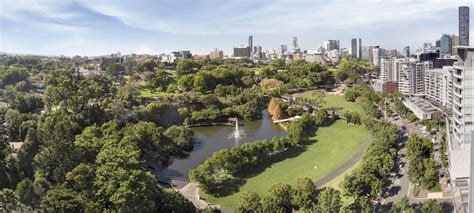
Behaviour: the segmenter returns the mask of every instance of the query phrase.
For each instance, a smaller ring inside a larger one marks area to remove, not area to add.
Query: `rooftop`
[[[16,151],[17,150],[18,150],[22,147],[23,143],[24,142],[9,142],[9,144],[12,148],[12,149]]]
[[[438,111],[438,109],[432,105],[432,104],[425,100],[419,97],[409,97],[411,98],[406,98],[405,101],[410,102],[413,104],[425,113]]]

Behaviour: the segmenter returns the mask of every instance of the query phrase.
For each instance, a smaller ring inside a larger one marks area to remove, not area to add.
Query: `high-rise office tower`
[[[462,46],[469,46],[469,15],[470,17],[469,7],[465,6],[461,6],[460,8],[459,6],[459,36],[460,42],[458,43]]]
[[[411,47],[408,46],[404,47],[403,54],[403,55],[408,58],[409,56],[410,58],[410,48]]]
[[[300,50],[299,46],[298,45],[298,41],[297,37],[292,37],[292,47],[294,52],[299,52]]]
[[[371,60],[373,64],[378,66],[380,63],[379,55],[380,56],[379,46],[375,46],[372,50],[372,56]]]
[[[452,41],[452,35],[447,34],[443,34],[440,40],[440,43],[441,55],[451,55],[452,53],[452,46],[453,48]]]
[[[351,54],[356,57],[358,58],[362,58],[362,45],[361,38],[353,38],[351,41]]]
[[[338,50],[340,49],[339,40],[328,40],[323,42],[323,46],[327,51],[334,50]]]
[[[253,47],[253,36],[251,35],[250,34],[248,42],[248,46],[251,54],[252,53],[253,53],[254,48]]]
[[[277,53],[278,55],[282,55],[286,53],[288,50],[287,45],[283,44],[282,43],[278,49]]]

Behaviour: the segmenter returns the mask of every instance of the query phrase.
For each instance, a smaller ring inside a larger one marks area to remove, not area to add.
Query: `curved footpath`
[[[367,138],[366,138],[364,142],[356,153],[347,161],[341,166],[329,174],[315,182],[316,187],[320,188],[324,185],[340,175],[346,171],[350,168],[360,160],[363,154],[369,145],[371,144],[372,140],[370,133],[369,134]]]

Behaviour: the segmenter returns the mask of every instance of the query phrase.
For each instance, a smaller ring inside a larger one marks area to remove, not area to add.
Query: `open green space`
[[[312,143],[306,146],[304,150],[300,150],[295,153],[290,151],[284,160],[277,162],[270,166],[264,165],[266,168],[256,168],[257,174],[246,179],[245,183],[238,188],[237,192],[228,196],[220,197],[215,197],[203,194],[202,197],[212,204],[219,204],[225,207],[235,208],[238,206],[239,196],[243,191],[253,191],[263,196],[265,195],[267,188],[276,183],[286,183],[294,185],[297,179],[301,177],[307,177],[315,181],[329,174],[342,165],[354,155],[360,147],[364,140],[368,136],[368,132],[364,127],[360,126],[347,124],[344,120],[339,120],[329,126],[319,128],[315,136],[311,139]],[[250,174],[254,172],[249,171]]]
[[[325,103],[321,106],[326,108],[333,107],[340,107],[343,109],[337,112],[339,113],[343,113],[347,111],[354,111],[360,113],[361,115],[365,115],[361,106],[361,105],[355,102],[350,102],[346,101],[344,96],[342,95],[332,95],[326,94],[324,99]],[[301,95],[303,97],[307,98],[311,98],[314,96],[308,93],[306,93]]]

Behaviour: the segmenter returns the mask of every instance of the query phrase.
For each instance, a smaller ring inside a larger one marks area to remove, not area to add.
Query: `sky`
[[[253,35],[253,44],[262,46],[264,50],[275,49],[282,43],[290,46],[292,37],[297,35],[300,48],[308,50],[320,46],[324,40],[332,39],[340,40],[341,46],[349,48],[351,38],[362,38],[362,45],[379,45],[385,48],[396,48],[400,50],[405,46],[411,46],[412,50],[419,48],[426,42],[434,43],[444,33],[458,34],[458,7],[465,5],[472,7],[472,1],[468,0],[153,0],[74,0],[0,0],[0,51],[11,53],[78,56],[96,56],[119,52],[123,53],[152,54],[168,53],[177,50],[190,50],[195,54],[207,54],[215,48],[223,50],[225,54],[231,54],[233,46],[247,45],[249,35]],[[473,28],[471,27],[472,40],[474,40]]]

